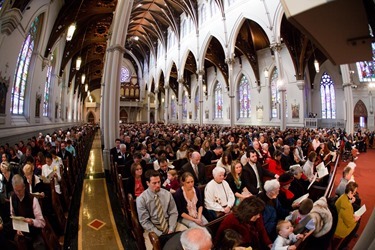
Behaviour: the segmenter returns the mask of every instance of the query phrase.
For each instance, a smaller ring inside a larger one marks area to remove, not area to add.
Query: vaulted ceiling
[[[76,30],[71,41],[67,42],[64,50],[59,75],[62,76],[67,65],[71,61],[70,66],[66,75],[69,79],[69,85],[75,80],[75,91],[81,92],[84,99],[86,95],[81,80],[82,75],[85,74],[90,90],[100,89],[104,66],[104,59],[109,31],[118,0],[65,0],[63,5],[53,26],[52,32],[49,38],[46,49],[43,53],[45,57],[49,56],[53,49],[54,44],[60,39],[65,39],[65,35],[68,28],[72,23],[76,23]],[[165,49],[167,45],[168,28],[172,31],[177,39],[181,37],[180,32],[181,22],[180,17],[183,12],[191,19],[194,26],[198,29],[198,11],[197,0],[134,0],[126,39],[125,48],[133,53],[142,67],[144,63],[148,63],[151,55],[157,57],[159,41]],[[269,46],[268,38],[260,26],[251,20],[247,20],[242,26],[236,39],[235,56],[240,59],[243,55],[250,63],[258,81],[260,76],[256,51]],[[212,38],[205,57],[205,68],[212,67],[222,72],[225,77],[228,73],[228,68],[225,62],[225,54],[221,45],[216,38]],[[311,58],[311,45],[303,47],[293,46],[297,43],[291,39],[296,39],[301,43],[300,33],[283,19],[285,29],[282,30],[285,42],[293,52],[305,51],[306,58],[296,58],[295,64],[297,73],[301,71],[298,63],[304,63]],[[185,71],[183,72],[184,84],[190,94],[190,75],[196,72],[196,60],[191,51],[185,63]],[[176,64],[174,64],[169,82],[174,92],[178,89]],[[15,0],[13,6],[23,11],[31,0]],[[222,14],[224,10],[223,0],[214,0]],[[75,62],[78,57],[82,57],[82,66],[76,71]],[[162,91],[164,78],[160,76],[161,82],[155,83]],[[125,54],[124,57],[130,60],[137,69],[137,66],[133,58]]]

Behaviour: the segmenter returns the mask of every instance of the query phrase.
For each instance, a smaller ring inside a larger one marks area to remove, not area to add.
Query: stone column
[[[233,127],[234,127],[235,123],[235,117],[236,119],[235,110],[235,86],[233,78],[233,69],[235,61],[234,57],[228,57],[230,58],[226,58],[225,61],[228,66],[229,71],[228,78],[229,89],[230,105],[230,126]]]
[[[346,132],[351,133],[355,132],[354,131],[354,109],[353,100],[352,87],[351,89],[352,84],[350,76],[350,70],[348,64],[344,64],[346,65],[340,65],[342,76],[344,92],[344,108],[345,106],[344,115],[344,120],[346,120],[346,124],[345,128]],[[337,101],[335,106],[340,105]]]
[[[304,119],[306,114],[306,110],[305,110],[307,105],[305,99],[304,89],[305,85],[305,81],[303,80],[297,80],[296,84],[300,91],[299,92],[297,96],[299,96],[301,97],[301,101],[298,102],[299,108],[299,122],[300,122],[304,123]],[[302,111],[302,115],[301,117],[301,113]]]
[[[178,81],[179,85],[178,90],[178,124],[181,125],[182,125],[183,113],[183,106],[182,102],[184,93],[184,87],[183,82],[184,84],[184,80],[183,78],[179,78]]]
[[[165,104],[164,109],[165,109],[164,112],[164,124],[167,125],[169,121],[170,120],[168,120],[170,116],[169,113],[170,115],[169,105],[168,105],[170,101],[169,96],[169,82],[167,86],[166,84],[164,87],[165,91],[165,97],[164,106]]]
[[[280,57],[280,52],[282,48],[280,43],[273,43],[272,45],[271,43],[271,48],[274,52],[275,63],[278,71],[278,80],[277,82],[278,90],[280,94],[280,130],[284,131],[286,128],[286,106],[285,104],[286,98],[285,94],[286,90],[286,83],[283,78],[283,71],[281,62]]]
[[[151,111],[150,96],[152,94],[148,93],[147,93],[147,123],[150,124],[150,115]]]
[[[199,125],[202,126],[203,124],[203,99],[204,95],[203,86],[203,82],[204,70],[197,70],[198,79],[199,93],[199,115],[198,113]]]
[[[369,109],[368,113],[369,113],[367,120],[367,128],[372,131],[372,129],[373,131],[375,126],[374,122],[373,105],[373,97],[371,89],[369,92]]]
[[[155,106],[155,115],[154,113],[155,124],[157,124],[159,120],[159,102],[158,95],[159,91],[157,88],[155,91],[155,98],[154,102]]]

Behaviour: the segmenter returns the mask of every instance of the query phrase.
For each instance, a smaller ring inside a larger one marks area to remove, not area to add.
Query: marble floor
[[[124,249],[118,232],[113,213],[107,187],[102,161],[102,156],[100,134],[98,133],[94,140],[86,169],[85,177],[82,190],[79,217],[78,242],[78,250],[84,249],[82,250],[91,249],[89,250],[100,249]]]

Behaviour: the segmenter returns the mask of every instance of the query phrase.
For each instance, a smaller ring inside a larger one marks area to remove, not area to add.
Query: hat
[[[294,177],[290,174],[288,173],[283,173],[279,178],[280,186],[284,186],[289,184],[293,181]]]

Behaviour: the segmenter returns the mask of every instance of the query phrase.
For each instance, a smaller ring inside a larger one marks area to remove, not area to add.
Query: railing
[[[345,128],[345,120],[341,119],[330,119],[312,118],[306,118],[305,117],[304,122],[306,128],[315,128],[315,129],[319,127],[324,128],[333,128],[331,127],[340,128]]]
[[[337,156],[334,168],[331,174],[331,177],[325,192],[324,197],[328,198],[331,197],[331,196],[333,189],[335,181],[335,178],[338,166],[340,159],[340,154],[337,155],[339,156]]]

